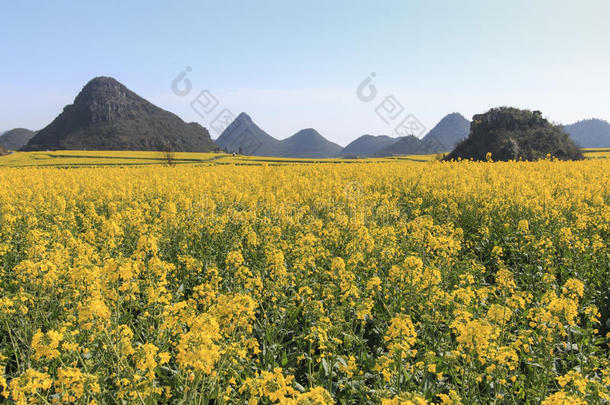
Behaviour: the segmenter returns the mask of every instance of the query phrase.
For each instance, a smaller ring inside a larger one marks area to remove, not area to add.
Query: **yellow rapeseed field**
[[[12,152],[5,155],[0,154],[0,167],[12,167],[16,168],[33,167],[59,167],[64,168],[83,167],[167,165],[167,158],[164,153],[152,151],[93,151],[64,150],[60,151]],[[427,162],[441,159],[444,155],[440,154],[416,155],[406,155],[360,159],[340,158],[318,159],[284,158],[236,155],[221,153],[177,152],[172,154],[173,164],[178,165],[208,165],[212,164],[259,165],[265,164],[274,165],[314,163],[385,163],[401,161]],[[610,149],[583,149],[584,157],[589,158],[610,158]]]
[[[585,149],[584,148],[583,153],[586,158],[610,158],[610,148],[592,148],[590,149]]]
[[[566,404],[607,403],[610,399],[609,316],[610,236],[610,159],[594,159],[578,162],[441,163],[433,161],[424,163],[398,159],[382,163],[263,165],[154,166],[59,169],[55,168],[0,168],[0,397],[17,404],[36,403],[332,404],[521,403]]]
[[[0,167],[59,167],[63,168],[80,167],[126,166],[142,166],[157,165],[161,166],[167,164],[167,155],[161,152],[149,151],[88,151],[66,150],[64,151],[12,152],[6,155],[0,155]],[[217,164],[256,165],[268,164],[273,165],[315,163],[350,163],[361,162],[372,163],[400,161],[404,160],[422,162],[430,160],[439,160],[440,155],[413,155],[382,158],[354,159],[338,158],[322,159],[281,158],[238,155],[219,153],[176,152],[172,154],[173,164],[178,165],[204,165]]]

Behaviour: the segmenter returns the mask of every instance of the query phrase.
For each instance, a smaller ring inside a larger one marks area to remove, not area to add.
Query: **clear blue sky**
[[[284,138],[307,126],[343,145],[364,133],[391,134],[393,129],[375,114],[375,107],[385,96],[394,95],[408,113],[413,114],[429,129],[446,114],[457,110],[469,118],[494,106],[507,105],[540,110],[552,121],[567,123],[585,118],[596,117],[610,120],[610,3],[606,1],[378,1],[331,0],[321,1],[97,1],[1,1],[0,6],[0,39],[2,58],[0,65],[0,130],[21,127],[39,129],[48,124],[93,76],[112,76],[142,96],[190,121],[205,123],[190,107],[189,103],[199,90],[210,89],[221,105],[236,113],[247,111],[260,126],[274,136]],[[171,81],[186,67],[191,66],[192,95],[180,97],[171,92]],[[356,87],[373,71],[379,96],[374,102],[364,103],[356,97]]]

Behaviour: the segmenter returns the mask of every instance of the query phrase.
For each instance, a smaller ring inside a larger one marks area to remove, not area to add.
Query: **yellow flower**
[[[335,403],[335,402],[330,394],[327,390],[323,388],[318,386],[310,389],[310,390],[302,394],[297,394],[295,400],[296,405],[331,405]]]
[[[154,345],[149,343],[146,343],[140,347],[138,353],[136,361],[136,368],[141,371],[147,374],[147,376],[150,380],[154,379],[154,371],[157,365],[157,362],[155,358],[158,352],[158,348]]]
[[[35,399],[39,395],[51,388],[53,381],[48,374],[31,369],[27,369],[24,373],[11,381],[9,385],[12,399],[19,405],[24,405],[30,402],[30,398]]]
[[[90,329],[95,322],[100,322],[100,326],[101,328],[110,317],[110,311],[103,298],[98,296],[99,297],[90,298],[86,303],[78,305],[78,315],[79,321],[84,329]]]
[[[167,364],[169,361],[171,357],[171,355],[170,354],[166,352],[161,352],[163,353],[159,353],[159,363],[160,365]]]
[[[501,324],[505,324],[510,320],[512,313],[511,309],[507,307],[500,305],[496,304],[492,304],[487,313],[487,319],[494,322]]]
[[[564,388],[566,385],[571,384],[582,394],[585,394],[588,382],[586,378],[582,376],[579,372],[575,371],[569,371],[568,373],[562,376],[557,377],[557,381],[560,387]]]
[[[449,390],[449,394],[438,394],[438,397],[442,405],[459,405],[463,402],[462,401],[458,393],[454,390]]]
[[[458,346],[465,354],[476,354],[480,362],[485,362],[492,346],[495,340],[499,334],[499,330],[486,321],[478,320],[473,320],[471,321],[463,322],[455,321],[452,325],[458,334],[457,338]]]
[[[541,405],[586,405],[586,401],[584,401],[578,398],[563,391],[559,391],[550,395],[542,401]]]
[[[572,294],[580,298],[582,298],[584,293],[584,283],[579,280],[573,278],[569,278],[566,282],[563,287],[563,289],[565,293],[570,295]]]
[[[503,346],[499,348],[495,356],[496,361],[501,365],[506,366],[509,370],[514,371],[517,367],[519,363],[519,357],[516,351],[510,347]]]
[[[381,398],[381,405],[427,405],[428,403],[423,396],[413,393],[402,393],[402,394],[395,396],[392,398]]]
[[[398,353],[401,357],[405,358],[416,341],[417,333],[410,317],[404,314],[398,314],[392,319],[385,336],[384,339],[388,344],[388,350],[392,355]]]
[[[239,390],[240,393],[249,392],[251,399],[259,401],[265,398],[272,402],[282,402],[288,399],[294,398],[297,392],[292,386],[292,382],[295,376],[284,376],[283,372],[281,368],[275,368],[272,372],[262,371],[258,377],[247,379],[244,384]]]
[[[54,383],[57,391],[60,395],[62,402],[67,403],[72,403],[76,402],[85,395],[85,392],[92,393],[99,393],[100,389],[95,376],[83,373],[80,369],[74,368],[59,368],[57,372],[57,379]]]
[[[211,374],[214,368],[216,362],[220,356],[219,347],[217,343],[220,339],[219,327],[217,321],[211,316],[207,314],[203,314],[195,318],[191,326],[189,331],[182,336],[177,347],[177,352],[176,360],[179,365],[186,368],[191,368],[197,371],[201,371],[205,374]]]
[[[53,330],[49,331],[45,334],[38,330],[33,336],[31,345],[34,352],[33,358],[37,360],[43,358],[50,360],[56,358],[60,355],[58,348],[63,337],[61,333]]]

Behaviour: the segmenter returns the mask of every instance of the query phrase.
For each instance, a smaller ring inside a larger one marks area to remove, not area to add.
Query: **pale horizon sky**
[[[93,76],[112,76],[141,96],[188,121],[196,121],[209,128],[212,116],[198,116],[189,103],[203,90],[208,90],[220,102],[216,112],[225,107],[236,115],[246,111],[260,127],[280,140],[310,126],[341,146],[364,134],[393,134],[393,125],[386,124],[374,110],[390,94],[405,107],[400,117],[412,114],[429,130],[446,114],[457,111],[467,118],[501,105],[540,110],[551,121],[566,124],[589,118],[610,119],[608,96],[610,89],[610,26],[609,21],[610,3],[603,1],[512,1],[508,2],[464,1],[389,1],[373,2],[343,0],[298,2],[286,1],[237,2],[185,1],[178,5],[160,1],[129,1],[83,2],[60,0],[52,2],[0,2],[0,40],[3,58],[0,68],[0,132],[19,126],[37,130],[49,124]],[[363,102],[356,95],[357,86],[374,71],[377,96],[372,102]],[[172,80],[187,67],[192,89],[188,96],[179,96],[171,90]]]

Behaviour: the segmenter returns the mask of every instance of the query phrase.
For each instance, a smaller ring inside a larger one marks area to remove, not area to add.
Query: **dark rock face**
[[[606,121],[597,119],[590,119],[580,121],[571,125],[564,126],[564,131],[568,133],[574,142],[579,146],[585,148],[610,148],[610,123]]]
[[[165,148],[170,148],[176,151],[206,152],[215,150],[217,146],[212,141],[207,130],[196,123],[186,123],[177,116],[154,105],[136,94],[114,79],[107,77],[97,77],[89,82],[76,97],[73,104],[66,106],[61,114],[50,124],[35,135],[23,149],[28,150],[55,150],[59,149],[78,150],[159,150]]]
[[[474,115],[469,137],[459,144],[446,158],[448,160],[461,158],[462,159],[485,160],[490,152],[493,160],[535,160],[542,159],[549,155],[562,160],[575,160],[583,158],[582,153],[563,130],[544,119],[539,111],[530,111],[507,107],[493,108],[485,114]]]
[[[19,150],[37,133],[28,129],[22,128],[16,128],[11,130],[7,131],[0,136],[0,146],[7,150]]]

